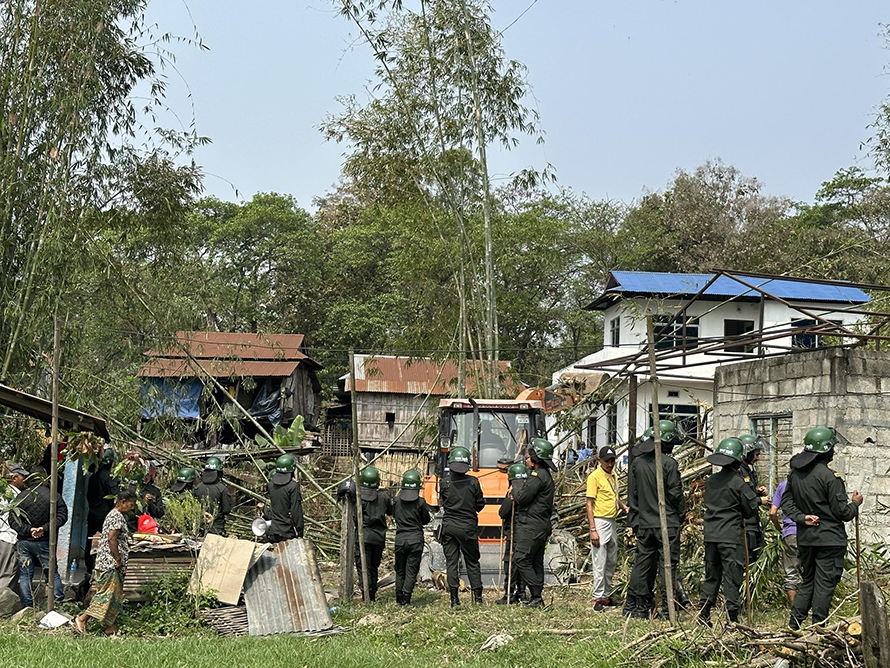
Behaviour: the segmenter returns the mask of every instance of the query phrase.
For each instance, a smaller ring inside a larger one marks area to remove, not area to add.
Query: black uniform
[[[759,505],[759,499],[734,466],[724,466],[721,471],[709,477],[705,485],[704,499],[706,507],[704,520],[705,560],[705,579],[702,585],[701,598],[701,618],[709,619],[711,609],[716,602],[720,585],[722,581],[728,616],[732,622],[737,620],[740,607],[740,589],[744,574],[745,519],[756,516]]]
[[[643,613],[647,616],[653,605],[653,593],[656,571],[660,572],[663,609],[667,611],[662,538],[657,492],[655,452],[635,456],[633,462],[628,493],[629,523],[636,533],[636,548],[635,559],[629,583],[625,614]],[[675,590],[677,588],[680,553],[680,527],[686,511],[686,506],[678,464],[673,457],[663,453],[662,463],[665,498],[666,518],[671,551],[671,568]]]
[[[376,497],[372,501],[361,500],[362,506],[362,522],[365,553],[367,563],[369,596],[371,601],[375,601],[378,585],[378,573],[384,549],[387,524],[386,516],[392,513],[392,503],[387,493],[378,489]],[[359,577],[359,584],[364,598],[363,578],[360,548],[358,540],[357,517],[356,513],[355,536],[355,561]]]
[[[442,482],[440,493],[440,502],[444,510],[442,525],[443,549],[446,560],[447,582],[450,589],[456,592],[460,583],[460,558],[463,556],[471,589],[481,591],[482,585],[478,536],[478,512],[484,508],[485,503],[480,484],[477,478],[452,471]]]
[[[764,540],[759,513],[750,518],[746,518],[746,541],[748,552],[748,558],[750,563],[756,561],[760,554],[764,545]],[[759,485],[757,468],[742,461],[739,471],[746,483],[749,483],[756,496]]]
[[[270,480],[267,489],[270,500],[270,504],[264,508],[263,517],[271,522],[266,536],[267,542],[274,543],[304,537],[304,520],[302,506],[302,496],[299,483],[292,477],[286,484],[280,485]]]
[[[505,496],[499,509],[499,515],[502,521],[504,540],[503,570],[505,598],[511,602],[518,602],[524,590],[513,553],[513,501],[509,496]]]
[[[553,510],[554,486],[549,469],[545,466],[540,466],[531,471],[524,484],[514,492],[514,501],[516,505],[514,537],[514,558],[521,580],[528,588],[533,600],[541,597],[544,584],[544,553],[548,539],[552,531],[551,515]]]
[[[88,506],[87,525],[87,543],[85,551],[85,564],[87,573],[92,573],[95,557],[91,553],[91,537],[97,533],[101,533],[103,524],[107,515],[114,506],[115,500],[119,490],[119,483],[111,474],[112,464],[103,462],[88,480],[86,494]]]
[[[431,521],[428,505],[423,498],[418,498],[412,501],[406,501],[398,496],[393,504],[392,512],[396,525],[395,548],[395,559],[396,589],[397,597],[401,597],[405,603],[409,603],[418,576],[424,545],[423,527]]]
[[[225,484],[221,479],[217,479],[216,482],[209,484],[202,482],[195,489],[193,493],[196,498],[200,500],[205,498],[209,499],[209,513],[214,517],[211,526],[208,530],[208,533],[226,536],[226,523],[227,515],[231,512],[232,506],[231,498]]]
[[[795,458],[791,460],[792,469],[781,505],[783,514],[796,522],[802,584],[798,590],[791,611],[790,626],[798,629],[812,607],[813,624],[826,620],[834,591],[842,575],[847,539],[844,523],[852,520],[858,515],[859,505],[848,500],[844,481],[820,458],[802,468],[795,468]],[[817,526],[805,525],[805,515],[816,515],[820,518]]]
[[[151,482],[133,490],[141,502],[146,494],[150,494],[155,497],[154,501],[148,503],[144,503],[141,514],[135,509],[126,516],[130,536],[138,530],[138,517],[142,514],[147,514],[154,519],[157,520],[163,517],[165,513],[162,495],[158,487]]]

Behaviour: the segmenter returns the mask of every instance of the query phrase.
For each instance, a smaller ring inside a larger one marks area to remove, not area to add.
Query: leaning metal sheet
[[[286,633],[301,633],[327,630],[334,626],[329,610],[317,564],[313,543],[307,539],[295,539],[273,545],[250,570],[245,581],[245,601],[250,635],[259,636]]]

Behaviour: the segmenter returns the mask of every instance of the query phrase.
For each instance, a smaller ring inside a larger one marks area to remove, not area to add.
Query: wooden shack
[[[316,374],[322,367],[305,354],[303,334],[275,334],[187,331],[176,332],[176,341],[161,349],[145,351],[147,359],[141,369],[144,420],[163,419],[201,420],[219,405],[232,417],[243,421],[245,434],[251,432],[249,421],[232,408],[231,404],[209,377],[215,378],[262,426],[289,425],[297,415],[302,415],[307,429],[317,430],[321,404],[320,395],[321,387]]]

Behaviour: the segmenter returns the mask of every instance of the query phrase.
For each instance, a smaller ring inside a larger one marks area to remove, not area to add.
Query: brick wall
[[[786,476],[789,455],[802,450],[804,435],[814,426],[835,427],[850,443],[838,446],[832,467],[843,476],[849,492],[857,488],[867,496],[861,514],[863,535],[873,539],[890,540],[890,353],[864,350],[828,349],[738,363],[719,368],[715,376],[717,394],[715,440],[748,432],[753,418],[760,425],[768,424],[767,417],[783,421],[786,428],[790,418],[790,431],[781,429],[776,452],[765,452],[759,470],[764,484],[768,481],[771,458],[775,457],[779,482]]]

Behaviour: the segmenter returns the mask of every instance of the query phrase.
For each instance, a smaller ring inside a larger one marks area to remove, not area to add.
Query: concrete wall
[[[835,427],[850,443],[838,446],[832,467],[844,478],[848,492],[858,488],[866,496],[862,512],[862,529],[869,538],[890,540],[890,515],[886,511],[890,506],[890,353],[862,350],[832,349],[821,350],[724,366],[717,370],[716,440],[749,432],[752,419],[769,417],[790,416],[790,438],[780,438],[773,452],[765,453],[760,472],[768,471],[770,460],[778,463],[778,481],[786,477],[788,456],[802,450],[805,433],[815,426]]]

